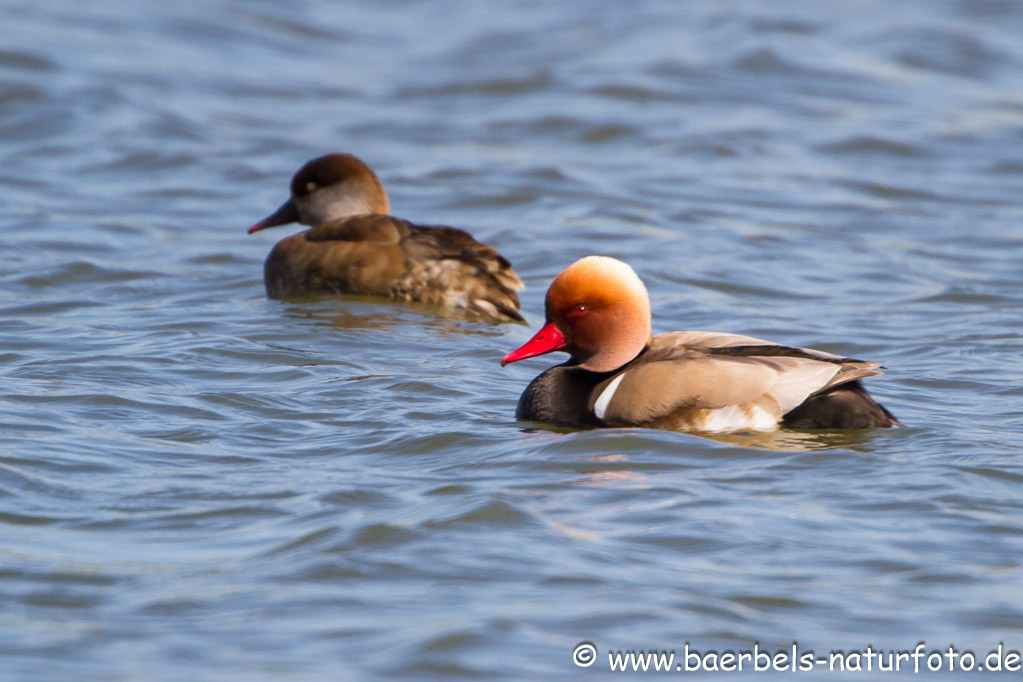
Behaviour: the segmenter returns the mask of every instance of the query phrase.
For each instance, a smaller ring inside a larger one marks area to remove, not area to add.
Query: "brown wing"
[[[456,258],[470,263],[478,270],[492,275],[504,286],[513,290],[520,290],[524,288],[524,284],[512,268],[511,263],[497,252],[493,247],[478,241],[465,231],[447,226],[421,227],[412,226],[411,233],[407,239],[409,253],[414,254],[421,248],[445,258]]]
[[[523,283],[508,261],[490,246],[479,242],[463,230],[445,226],[411,226],[410,233],[400,242],[408,261],[413,285],[424,290],[440,289],[447,304],[463,307],[492,316],[518,321],[524,321],[519,312],[520,304],[516,291],[523,288]]]
[[[280,241],[270,253],[263,269],[268,297],[283,298],[322,293],[346,293],[385,296],[400,300],[432,303],[465,308],[503,319],[522,321],[516,289],[523,287],[521,281],[508,262],[491,247],[478,242],[464,231],[448,227],[419,227],[399,218],[380,214],[366,214],[326,222]]]
[[[705,332],[676,332],[655,337],[649,350],[625,370],[612,397],[605,407],[605,422],[639,424],[664,418],[680,410],[713,410],[733,406],[757,406],[779,418],[812,395],[827,388],[861,377],[879,374],[877,363],[868,363],[814,350],[782,346],[746,336]],[[593,403],[597,401],[608,382],[594,390]]]

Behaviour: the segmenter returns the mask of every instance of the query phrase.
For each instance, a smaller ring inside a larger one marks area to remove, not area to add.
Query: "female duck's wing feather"
[[[520,302],[516,291],[523,288],[523,283],[508,261],[490,246],[479,242],[463,230],[445,226],[413,226],[401,244],[409,266],[409,276],[403,285],[418,291],[435,291],[440,300],[448,305],[462,307],[495,317],[517,321],[525,321],[519,312]]]
[[[367,214],[329,221],[279,242],[268,256],[264,270],[267,293],[272,299],[319,293],[346,293],[387,296],[401,300],[441,304],[465,308],[498,318],[522,321],[516,289],[522,289],[522,282],[509,263],[491,247],[480,243],[464,231],[444,226],[422,227],[389,215]]]

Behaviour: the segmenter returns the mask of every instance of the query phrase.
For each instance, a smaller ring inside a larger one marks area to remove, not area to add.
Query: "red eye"
[[[573,311],[574,315],[580,316],[584,315],[588,312],[588,308],[583,305],[578,305]]]

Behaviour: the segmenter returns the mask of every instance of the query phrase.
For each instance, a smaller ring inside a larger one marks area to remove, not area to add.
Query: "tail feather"
[[[500,319],[515,321],[525,321],[519,312],[520,302],[516,291],[524,288],[522,281],[512,268],[510,262],[489,245],[479,242],[465,231],[445,226],[414,227],[402,245],[407,258],[418,265],[410,269],[433,273],[422,278],[430,286],[442,289],[447,293],[438,294],[449,303]]]
[[[783,427],[793,429],[852,429],[885,428],[904,426],[891,412],[871,397],[860,381],[856,379],[827,388],[811,396],[801,404],[784,415],[781,423]]]
[[[469,301],[468,308],[473,311],[501,319],[505,319],[518,322],[524,322],[524,319],[517,309],[517,296],[513,305],[499,300],[482,298],[474,298]]]

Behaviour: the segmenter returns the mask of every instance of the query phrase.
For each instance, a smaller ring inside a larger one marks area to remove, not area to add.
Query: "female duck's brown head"
[[[531,340],[503,358],[502,365],[549,352],[564,350],[570,354],[572,363],[589,370],[603,372],[618,368],[635,358],[649,344],[651,337],[651,313],[647,290],[632,268],[624,262],[609,257],[589,256],[575,262],[553,280],[546,295],[546,324]]]
[[[294,175],[291,184],[291,198],[283,204],[274,213],[248,228],[249,234],[267,228],[297,222],[310,226],[354,215],[367,214],[389,214],[389,202],[382,184],[374,172],[364,163],[354,155],[337,153],[319,157],[308,162]]]

